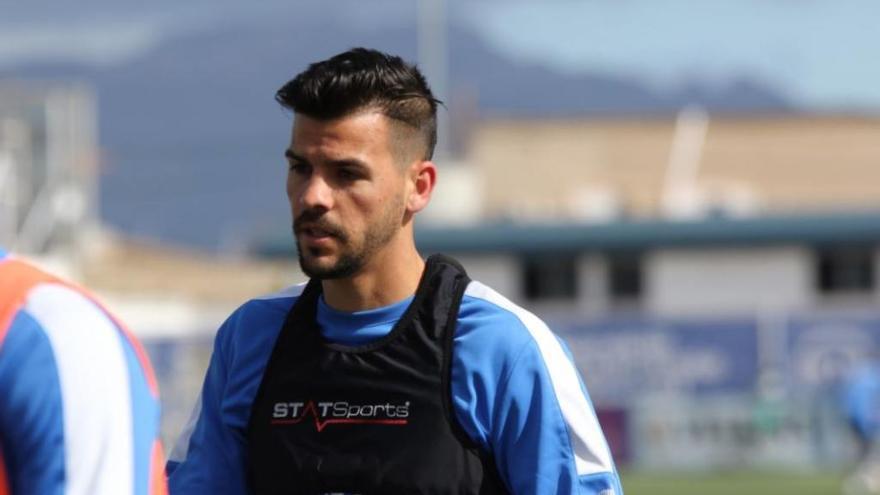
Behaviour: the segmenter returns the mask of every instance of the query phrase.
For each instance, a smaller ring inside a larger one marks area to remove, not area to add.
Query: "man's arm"
[[[547,342],[561,351],[552,353],[552,359],[537,346],[527,346],[517,358],[507,379],[503,381],[496,398],[498,407],[495,413],[494,429],[489,435],[499,468],[504,470],[515,493],[544,493],[606,495],[623,495],[622,488],[600,425],[575,367],[558,342]]]
[[[514,494],[555,494],[622,495],[620,482],[604,437],[581,379],[563,344],[541,320],[481,284],[474,283],[468,288],[460,317],[453,355],[453,399],[458,419],[465,431],[495,459],[499,474]]]
[[[482,442],[487,450],[493,454],[499,473],[514,494],[563,494],[622,495],[622,489],[605,440],[589,400],[571,363],[563,353],[553,367],[571,367],[573,381],[561,389],[550,374],[561,372],[549,369],[537,346],[527,344],[506,367],[508,372],[499,383],[496,390],[487,394],[488,406],[482,420]]]
[[[30,292],[22,309],[16,313],[0,346],[0,437],[2,454],[11,490],[15,493],[117,494],[164,493],[165,481],[161,473],[161,454],[158,449],[159,407],[156,392],[149,377],[148,365],[140,362],[132,345],[112,320],[91,301],[73,289],[55,283],[41,285]]]
[[[224,411],[224,399],[228,378],[226,356],[222,343],[226,328],[231,323],[227,321],[218,333],[203,387],[192,417],[170,455],[166,470],[169,476],[169,493],[174,495],[214,493],[235,494],[246,494],[245,463],[245,441],[243,429],[231,427]]]
[[[171,454],[167,468],[171,495],[218,493],[237,495],[248,493],[246,478],[246,435],[252,404],[260,385],[265,368],[288,312],[305,286],[301,284],[245,303],[222,324],[215,340],[214,349],[198,403],[192,419]]]

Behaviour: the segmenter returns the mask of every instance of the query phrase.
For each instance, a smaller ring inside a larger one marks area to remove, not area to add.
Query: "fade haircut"
[[[432,158],[437,139],[437,126],[436,117],[437,105],[442,103],[434,97],[422,73],[413,65],[407,63],[399,57],[375,50],[358,47],[334,56],[326,60],[314,63],[278,90],[275,97],[278,103],[297,114],[301,114],[319,120],[329,120],[346,116],[361,110],[375,109],[396,123],[404,125],[416,133],[423,145],[422,159],[428,160]]]

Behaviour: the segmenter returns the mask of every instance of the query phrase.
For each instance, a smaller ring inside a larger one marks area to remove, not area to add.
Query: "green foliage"
[[[795,495],[834,495],[840,493],[842,475],[838,473],[820,472],[735,472],[709,473],[682,473],[672,474],[625,471],[621,474],[625,495]]]

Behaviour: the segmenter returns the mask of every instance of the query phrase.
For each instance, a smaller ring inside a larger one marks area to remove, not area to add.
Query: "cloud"
[[[738,0],[714,0],[708,3],[685,0],[572,1],[566,0],[538,3],[521,0],[513,0],[503,4],[486,2],[470,6],[464,19],[497,50],[509,56],[571,72],[600,72],[627,75],[664,90],[698,81],[720,87],[745,76],[778,89],[805,104],[818,106],[861,105],[880,107],[880,64],[874,63],[880,44],[876,21],[880,15],[880,4],[875,0],[798,1]]]
[[[158,20],[140,20],[67,23],[60,22],[47,24],[0,26],[0,67],[7,67],[25,63],[46,61],[57,62],[61,61],[103,66],[116,64],[155,48],[168,33]]]

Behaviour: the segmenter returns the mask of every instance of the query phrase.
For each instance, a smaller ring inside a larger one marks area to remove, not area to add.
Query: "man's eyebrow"
[[[340,168],[345,167],[368,168],[366,164],[362,161],[358,159],[354,158],[343,158],[345,159],[330,160],[329,163],[334,166]]]
[[[356,158],[341,158],[343,159],[328,160],[328,163],[333,166],[338,168],[347,167],[368,168],[367,164],[361,160]],[[284,155],[288,160],[307,163],[307,160],[303,157],[297,154],[291,149],[285,149]]]

